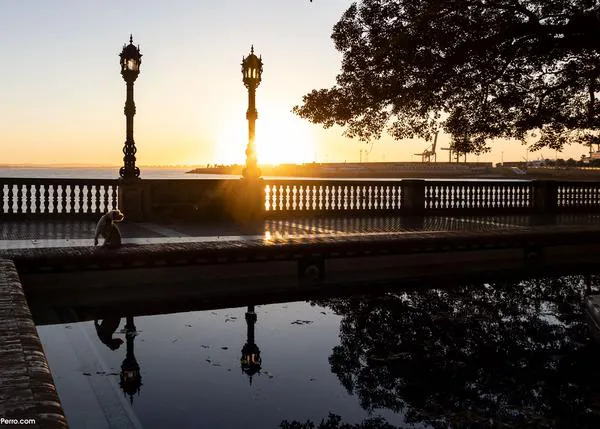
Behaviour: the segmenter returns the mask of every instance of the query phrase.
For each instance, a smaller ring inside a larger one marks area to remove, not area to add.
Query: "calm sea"
[[[68,178],[91,179],[115,179],[119,177],[118,167],[102,167],[98,168],[80,167],[29,167],[25,168],[17,167],[0,168],[0,177],[39,178]],[[206,178],[210,179],[217,178],[237,178],[240,176],[230,175],[190,174],[185,174],[192,168],[141,168],[141,177],[145,179],[195,179]]]
[[[4,177],[37,178],[68,178],[91,179],[114,179],[119,178],[118,167],[98,167],[94,168],[84,167],[28,167],[24,168],[18,167],[0,167],[0,178]],[[205,174],[186,174],[193,168],[159,168],[145,167],[141,169],[141,178],[146,179],[235,179],[242,177],[237,175]],[[310,177],[278,177],[264,176],[265,179],[281,179],[288,180],[292,179],[311,180],[323,180],[322,178]],[[358,180],[375,181],[403,180],[400,176],[397,178],[363,178]],[[482,178],[474,179],[459,179],[463,181],[493,181],[499,179],[487,178]],[[455,178],[420,178],[424,180],[449,181],[455,181]],[[509,179],[503,178],[502,181],[519,182],[528,180],[526,179]],[[335,180],[357,180],[352,178],[339,178]],[[410,179],[419,179],[414,177]]]

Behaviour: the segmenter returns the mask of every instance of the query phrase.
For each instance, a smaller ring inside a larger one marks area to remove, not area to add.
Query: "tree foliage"
[[[334,28],[332,36],[336,48],[343,54],[342,66],[335,87],[315,90],[304,96],[302,105],[294,107],[294,113],[326,127],[341,125],[348,136],[366,140],[379,137],[386,130],[396,139],[415,137],[430,138],[440,127],[453,136],[453,142],[459,150],[477,153],[485,151],[487,140],[498,137],[524,140],[531,131],[538,130],[539,139],[534,148],[549,147],[557,149],[568,143],[597,141],[600,124],[597,95],[600,70],[600,2],[596,0],[360,0],[351,4]]]

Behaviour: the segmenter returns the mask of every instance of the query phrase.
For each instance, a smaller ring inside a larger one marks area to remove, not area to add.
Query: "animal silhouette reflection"
[[[120,324],[120,317],[110,317],[102,320],[99,324],[98,320],[94,320],[94,325],[96,329],[97,335],[101,342],[112,350],[118,349],[124,341],[120,338],[113,338],[113,336]]]

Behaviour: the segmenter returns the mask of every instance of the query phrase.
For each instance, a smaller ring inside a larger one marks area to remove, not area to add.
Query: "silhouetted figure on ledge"
[[[250,384],[252,384],[252,377],[261,371],[261,363],[260,350],[255,343],[254,336],[254,327],[257,320],[257,317],[254,311],[254,305],[248,307],[245,317],[247,325],[247,341],[242,349],[241,366],[242,372],[248,375]]]
[[[126,356],[122,364],[120,376],[120,386],[126,396],[128,394],[131,405],[133,402],[133,396],[136,392],[139,395],[141,384],[142,386],[140,368],[134,355],[134,341],[136,334],[136,328],[134,324],[132,315],[126,318],[125,332],[126,330]]]
[[[97,334],[100,341],[112,350],[115,350],[119,348],[124,341],[120,338],[113,338],[114,334],[118,328],[121,319],[118,317],[110,317],[102,320],[99,324],[98,320],[94,320],[94,325],[96,329]]]
[[[123,213],[119,210],[111,210],[100,218],[97,224],[94,239],[94,246],[98,245],[98,241],[99,237],[103,237],[104,239],[103,247],[112,248],[120,247],[122,243],[122,235],[116,223],[123,221],[124,217]]]

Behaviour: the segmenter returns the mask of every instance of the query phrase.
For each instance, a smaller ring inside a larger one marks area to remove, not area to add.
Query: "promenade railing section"
[[[74,215],[79,216],[97,216],[117,206],[118,202],[118,196],[119,180],[85,179],[25,178],[0,178],[0,197],[1,205],[0,214],[19,217],[24,216],[42,216],[46,217]]]
[[[131,186],[135,187],[138,203],[137,216],[145,219],[210,217],[213,221],[233,212],[244,214],[244,204],[254,205],[261,217],[278,218],[305,216],[345,216],[446,214],[499,214],[596,211],[600,210],[600,182],[535,180],[531,181],[475,180],[313,179],[270,179],[257,182],[258,192],[249,192],[245,181],[237,179],[203,180],[138,180],[133,183],[119,180],[81,179],[0,178],[0,216],[5,218],[42,217],[61,217],[68,216],[96,218],[107,211],[119,207],[132,214],[134,208],[118,206],[123,204],[119,197]]]

